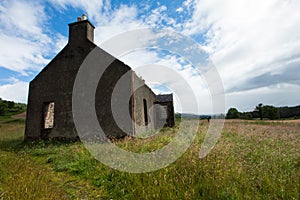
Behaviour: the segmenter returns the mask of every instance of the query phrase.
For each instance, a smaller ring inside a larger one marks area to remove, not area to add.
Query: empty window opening
[[[146,99],[143,99],[144,114],[144,117],[145,125],[148,125],[148,116],[147,103]]]
[[[53,128],[54,124],[54,102],[49,102],[44,104],[44,129],[49,129]]]

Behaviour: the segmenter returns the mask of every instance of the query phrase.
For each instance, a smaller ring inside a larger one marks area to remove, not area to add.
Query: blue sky
[[[85,13],[96,28],[95,33],[95,43],[101,47],[102,43],[114,36],[125,32],[142,28],[167,29],[177,32],[193,39],[206,50],[219,73],[225,90],[226,104],[226,110],[230,107],[235,107],[242,111],[252,110],[258,103],[271,104],[277,106],[291,106],[300,104],[300,28],[300,2],[296,0],[268,0],[264,1],[254,0],[225,0],[211,0],[157,1],[153,0],[143,1],[126,0],[128,1],[104,0],[87,1],[81,0],[1,0],[0,5],[0,41],[1,45],[0,54],[0,98],[22,102],[27,102],[28,84],[51,59],[66,45],[68,36],[68,23],[75,22],[77,17]],[[152,63],[175,67],[189,82],[198,100],[200,113],[206,114],[211,112],[211,103],[210,94],[204,80],[192,76],[194,70],[178,56],[170,54],[164,55],[160,52],[155,52],[148,50],[141,50],[119,58],[133,67]]]

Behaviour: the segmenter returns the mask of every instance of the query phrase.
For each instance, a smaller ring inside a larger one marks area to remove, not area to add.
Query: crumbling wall
[[[135,128],[135,132],[143,132],[155,128],[155,112],[154,103],[156,99],[156,96],[154,92],[147,86],[142,78],[139,78],[134,72],[133,80],[134,88],[136,89],[134,93],[134,114],[133,118],[137,126]]]

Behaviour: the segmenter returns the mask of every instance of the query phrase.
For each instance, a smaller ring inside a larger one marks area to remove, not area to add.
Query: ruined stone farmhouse
[[[84,15],[75,22],[69,24],[69,39],[67,44],[55,57],[30,83],[29,89],[28,104],[25,135],[25,140],[48,139],[61,139],[74,140],[78,139],[77,131],[74,123],[72,109],[72,102],[73,86],[79,69],[84,60],[93,49],[97,47],[94,43],[94,26]],[[115,58],[114,60],[106,69],[99,81],[95,95],[95,108],[98,121],[107,136],[117,138],[121,138],[129,134],[134,136],[137,131],[136,126],[143,126],[147,129],[153,129],[157,128],[157,123],[163,121],[165,126],[174,126],[174,115],[173,94],[156,95],[146,84],[134,91],[133,84],[144,81],[127,65]],[[132,94],[128,104],[128,111],[132,119],[135,123],[128,122],[126,132],[118,126],[114,119],[111,107],[111,98],[114,87],[122,76],[128,72],[132,74],[126,82],[125,86]],[[96,57],[99,68],[104,67],[102,61],[113,56],[101,49],[101,56]]]

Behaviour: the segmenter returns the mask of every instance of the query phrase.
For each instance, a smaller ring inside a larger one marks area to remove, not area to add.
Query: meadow
[[[300,120],[282,121],[254,121],[230,120],[226,121],[222,134],[217,144],[207,157],[198,159],[199,149],[209,124],[206,120],[201,121],[197,136],[191,146],[178,160],[167,167],[154,172],[137,174],[122,172],[109,168],[93,158],[80,142],[55,142],[51,141],[23,142],[24,126],[24,119],[0,118],[0,199],[299,199],[300,137]],[[125,149],[138,152],[148,152],[162,147],[172,140],[178,128],[178,124],[173,128],[164,128],[163,133],[158,136],[144,139],[127,138],[121,141],[115,143]]]

